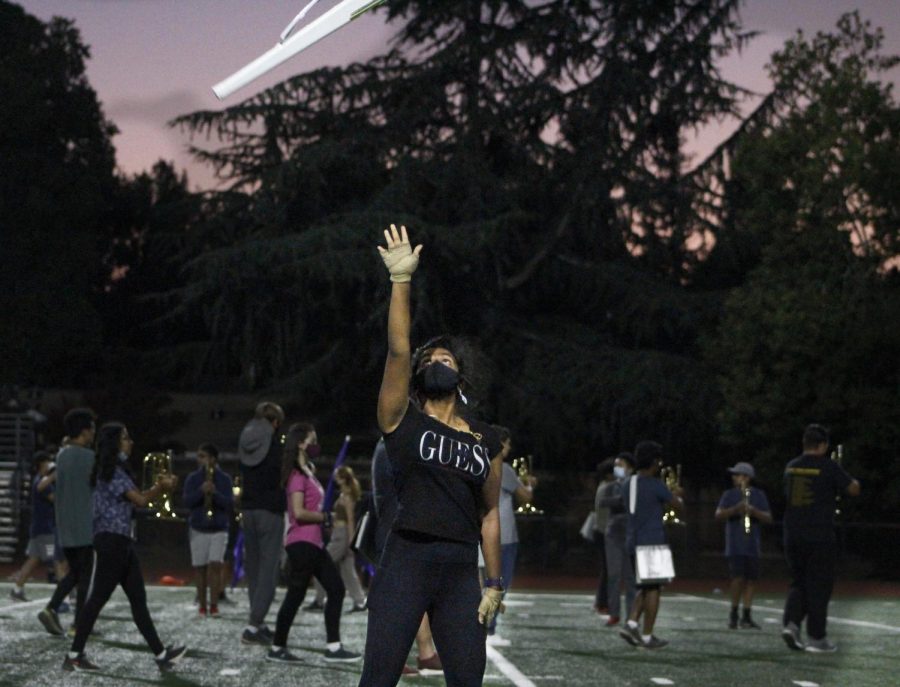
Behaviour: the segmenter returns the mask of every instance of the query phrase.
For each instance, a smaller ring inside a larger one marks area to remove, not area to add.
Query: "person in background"
[[[669,508],[679,513],[683,510],[682,491],[679,486],[673,494],[656,475],[660,470],[663,455],[661,445],[652,441],[641,441],[635,449],[635,467],[637,472],[628,481],[625,493],[629,516],[626,546],[632,558],[632,566],[636,569],[636,547],[648,545],[662,545],[667,543],[663,520],[664,512]],[[657,583],[636,585],[638,590],[633,606],[625,626],[620,631],[620,636],[633,646],[654,649],[665,647],[669,643],[652,635],[659,608],[662,585]],[[638,623],[643,617],[643,632]]]
[[[92,449],[95,433],[95,415],[89,408],[74,408],[66,414],[63,421],[66,436],[63,441],[64,446],[57,455],[54,505],[57,534],[70,570],[58,583],[46,607],[38,613],[38,619],[48,632],[55,635],[65,634],[57,615],[58,609],[66,597],[73,589],[77,589],[73,628],[77,625],[79,613],[85,602],[92,571],[94,555],[92,545],[93,533],[91,473],[94,465],[94,453]]]
[[[28,602],[24,587],[38,565],[54,563],[57,577],[57,581],[62,579],[62,564],[55,560],[55,534],[54,497],[55,465],[50,454],[43,451],[35,453],[34,462],[36,472],[31,487],[31,521],[29,527],[29,539],[26,550],[27,559],[17,575],[10,596],[14,601]]]
[[[609,616],[604,625],[611,627],[617,625],[621,618],[621,596],[623,586],[625,595],[625,615],[630,614],[636,593],[634,572],[631,559],[626,546],[628,514],[624,497],[624,487],[633,472],[634,460],[630,452],[622,452],[615,459],[613,465],[613,480],[603,484],[597,495],[597,506],[609,509],[604,536],[604,542],[608,580],[608,608]]]
[[[731,608],[728,625],[730,629],[744,628],[761,629],[752,618],[751,611],[755,581],[759,579],[761,546],[761,523],[771,524],[772,517],[765,492],[750,484],[755,475],[753,466],[745,462],[740,462],[728,470],[732,478],[733,487],[722,494],[715,515],[717,520],[726,522],[726,544],[725,555],[728,561],[731,580],[730,586]],[[743,613],[739,619],[739,604],[743,597]],[[745,518],[749,518],[750,530],[746,531]],[[749,491],[745,500],[745,489]]]
[[[312,576],[322,583],[327,595],[327,599],[324,615],[326,630],[325,662],[352,662],[360,660],[361,656],[344,648],[340,638],[340,621],[345,590],[338,569],[324,547],[322,530],[331,526],[331,514],[323,512],[324,490],[316,477],[312,456],[318,456],[320,451],[315,428],[309,423],[298,423],[291,426],[286,436],[283,454],[282,477],[288,504],[288,530],[284,540],[290,567],[288,589],[278,613],[272,647],[266,656],[267,660],[280,663],[297,664],[303,661],[287,649],[287,638]]]
[[[265,400],[257,405],[253,418],[242,430],[239,441],[240,475],[242,479],[241,507],[244,536],[244,569],[248,583],[250,607],[248,623],[242,634],[241,640],[243,644],[271,645],[273,635],[265,621],[274,597],[279,571],[284,530],[285,495],[281,482],[281,461],[283,450],[283,435],[278,431],[284,420],[284,413],[280,405]]]
[[[817,653],[833,653],[838,647],[827,638],[827,613],[834,582],[837,542],[834,520],[837,496],[859,496],[861,490],[859,482],[850,476],[837,461],[828,460],[829,432],[823,425],[811,424],[805,428],[802,439],[803,454],[787,463],[784,475],[786,503],[784,518],[784,547],[791,578],[790,586],[784,609],[782,637],[789,648]],[[801,628],[805,619],[808,639],[805,645],[801,639]]]
[[[528,475],[523,482],[509,462],[503,461],[502,468],[499,508],[501,552],[501,574],[504,584],[504,597],[510,588],[515,569],[519,543],[515,514],[515,506],[531,503],[534,489],[538,482],[536,476]],[[511,642],[495,633],[499,616],[495,615],[492,623],[488,627],[487,645],[492,646],[508,646]],[[510,431],[504,427],[495,426],[505,455],[510,455],[512,444]]]
[[[356,508],[361,496],[361,488],[351,467],[342,465],[335,472],[335,480],[341,492],[334,505],[332,531],[326,549],[331,558],[337,566],[346,590],[353,601],[353,606],[349,612],[353,613],[366,611],[365,598],[355,565],[355,555],[350,545],[355,535]],[[325,590],[318,580],[314,579],[316,594],[314,602],[307,609],[312,610],[324,610]]]
[[[87,602],[79,615],[75,637],[62,665],[63,670],[71,672],[95,672],[100,668],[85,656],[84,649],[94,624],[116,587],[120,585],[129,601],[133,620],[151,650],[160,671],[167,671],[185,655],[185,646],[164,646],[157,633],[147,606],[145,585],[133,541],[133,507],[146,508],[152,501],[175,487],[177,480],[173,475],[162,476],[148,491],[140,491],[135,485],[128,469],[128,461],[134,444],[126,427],[119,423],[109,423],[100,428],[97,446],[97,457],[91,473],[93,528],[94,533],[93,546],[96,558]]]
[[[186,478],[183,493],[183,504],[190,509],[189,532],[191,563],[194,567],[200,616],[215,616],[219,615],[218,602],[223,586],[222,570],[228,539],[228,529],[231,517],[233,501],[232,479],[217,466],[219,452],[216,446],[210,443],[204,443],[199,446],[197,453],[198,468]],[[207,589],[209,589],[209,601],[207,604]]]
[[[608,567],[605,550],[605,532],[609,517],[609,507],[600,503],[601,494],[606,487],[615,484],[614,469],[614,459],[610,458],[599,463],[597,468],[598,478],[598,484],[594,498],[594,543],[597,548],[599,562],[598,571],[599,575],[598,584],[593,606],[595,612],[602,615],[609,613]]]

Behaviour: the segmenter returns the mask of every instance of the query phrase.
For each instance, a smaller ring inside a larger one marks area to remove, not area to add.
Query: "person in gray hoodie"
[[[284,411],[276,403],[265,401],[257,405],[253,418],[243,428],[239,441],[240,472],[243,484],[241,498],[244,538],[244,569],[248,581],[250,608],[248,624],[241,637],[242,643],[267,645],[272,642],[273,634],[266,624],[265,619],[273,600],[277,583],[284,530],[285,497],[281,482],[281,456],[283,449],[280,428],[284,421]]]

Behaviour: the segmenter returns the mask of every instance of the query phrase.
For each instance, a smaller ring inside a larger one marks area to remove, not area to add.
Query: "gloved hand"
[[[417,246],[413,251],[404,225],[400,227],[400,232],[393,223],[389,230],[384,230],[387,248],[378,247],[379,252],[390,274],[391,282],[409,282],[418,265],[422,245]]]
[[[484,588],[482,599],[478,608],[478,617],[479,623],[485,626],[489,626],[498,612],[502,614],[505,610],[505,606],[502,602],[503,594],[502,590],[491,587]]]

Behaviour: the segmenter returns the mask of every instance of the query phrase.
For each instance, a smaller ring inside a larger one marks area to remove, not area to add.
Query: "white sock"
[[[335,652],[333,651],[337,651],[342,648],[341,647],[341,642],[328,642],[326,646],[327,646],[328,651]]]
[[[247,626],[246,626],[245,630],[251,633],[257,633],[260,629],[254,626],[249,625]]]
[[[76,659],[80,655],[76,652],[69,651],[66,656],[71,659]]]
[[[163,651],[159,654],[156,655],[156,658],[160,660],[161,660],[165,657],[166,653],[166,651],[164,648]]]
[[[646,643],[650,641],[652,637],[652,635],[645,635],[643,634],[641,635],[642,641]]]
[[[626,624],[631,629],[636,629],[638,628],[638,624],[636,621],[629,619]]]

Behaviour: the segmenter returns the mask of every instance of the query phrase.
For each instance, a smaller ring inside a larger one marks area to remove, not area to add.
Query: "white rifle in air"
[[[385,3],[388,0],[343,0],[327,12],[292,35],[293,30],[306,14],[319,0],[312,0],[292,21],[281,34],[279,42],[271,49],[235,73],[213,86],[212,90],[219,99],[223,99],[287,60],[363,14]]]

